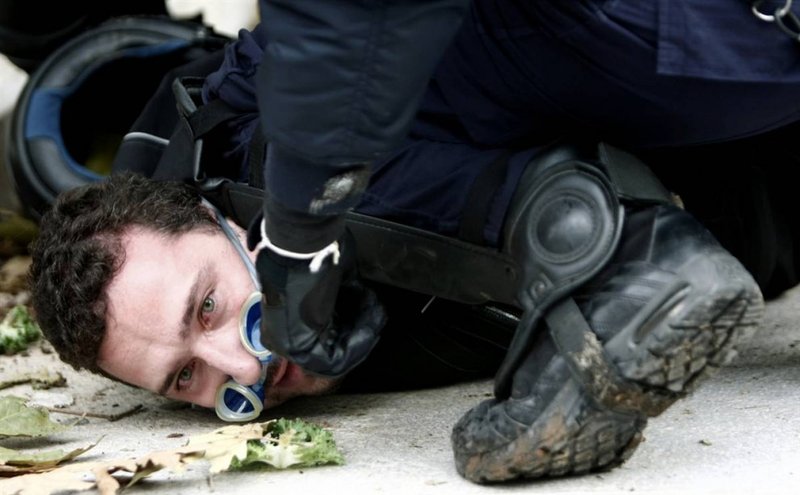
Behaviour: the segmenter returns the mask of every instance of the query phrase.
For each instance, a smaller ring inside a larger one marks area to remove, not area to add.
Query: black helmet
[[[8,126],[7,147],[7,162],[21,201],[29,214],[37,220],[59,193],[101,178],[110,172],[110,165],[120,141],[134,123],[165,77],[173,70],[219,53],[229,39],[218,35],[197,22],[173,20],[167,17],[137,17],[115,18],[75,37],[45,59],[31,75],[19,98]],[[163,112],[175,115],[174,105],[167,105]],[[220,57],[205,62],[212,65],[207,72],[219,63]]]
[[[95,2],[91,0],[74,0],[66,2],[27,0],[26,1],[0,0],[0,52],[7,56],[13,63],[30,73],[53,51],[70,39],[110,18],[126,15],[167,15],[165,0],[117,0],[109,2]]]

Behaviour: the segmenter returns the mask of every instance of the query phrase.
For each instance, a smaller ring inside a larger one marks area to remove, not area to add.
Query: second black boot
[[[474,482],[489,482],[577,474],[614,467],[628,458],[639,443],[648,418],[659,414],[736,355],[737,347],[753,333],[763,312],[764,302],[757,284],[740,263],[724,250],[708,231],[688,213],[672,205],[621,199],[617,209],[613,199],[587,200],[568,188],[550,191],[555,208],[537,206],[536,211],[519,217],[535,219],[523,228],[517,225],[508,242],[516,246],[514,255],[521,266],[532,265],[519,292],[524,313],[505,367],[499,371],[495,399],[485,401],[466,413],[454,427],[451,438],[458,472]],[[589,279],[582,281],[569,273],[561,281],[552,279],[558,272],[557,255],[552,270],[541,270],[541,248],[550,246],[552,252],[574,253],[579,263],[587,257],[585,244],[596,245],[599,238],[614,244],[607,259],[602,254],[578,271]],[[564,288],[543,309],[536,305],[537,288],[549,285]],[[548,211],[561,215],[555,220],[546,218]],[[607,228],[598,222],[620,223]]]

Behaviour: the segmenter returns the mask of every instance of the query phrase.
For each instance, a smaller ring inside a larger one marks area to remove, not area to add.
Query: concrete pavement
[[[132,489],[132,493],[219,493],[244,494],[301,490],[305,493],[465,494],[503,492],[589,493],[626,492],[669,493],[796,493],[800,476],[800,417],[796,414],[800,398],[800,327],[795,323],[800,312],[800,291],[796,290],[768,304],[765,324],[736,361],[704,384],[697,392],[649,423],[643,444],[626,464],[611,471],[572,478],[497,486],[477,486],[461,479],[454,469],[449,442],[450,427],[465,410],[490,395],[491,383],[487,381],[414,392],[361,395],[342,395],[296,400],[262,417],[298,417],[330,427],[348,462],[344,466],[254,473],[225,473],[209,478],[206,464],[193,466],[186,474],[158,473],[152,480]],[[75,372],[37,347],[28,356],[0,357],[0,382],[18,373],[44,369],[61,371],[67,379],[67,387],[35,392],[25,384],[0,392],[27,396],[42,404],[65,405],[64,410],[90,413],[98,416],[118,414],[141,406],[141,411],[115,421],[90,416],[66,431],[45,440],[2,442],[8,448],[57,446],[63,449],[78,447],[105,436],[99,445],[85,456],[88,460],[127,458],[183,445],[186,436],[222,426],[212,411],[187,407],[100,377]],[[62,422],[74,421],[75,417],[55,413],[53,417]]]

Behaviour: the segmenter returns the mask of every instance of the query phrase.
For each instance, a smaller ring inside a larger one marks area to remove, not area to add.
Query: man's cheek
[[[176,399],[185,401],[203,407],[214,408],[216,404],[216,394],[218,389],[227,381],[227,377],[223,374],[219,372],[210,372],[206,371],[200,378],[199,383],[194,387],[184,393],[179,394]]]

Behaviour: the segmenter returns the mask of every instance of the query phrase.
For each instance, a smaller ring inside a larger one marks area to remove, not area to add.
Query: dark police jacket
[[[350,181],[348,190],[331,195],[330,181],[346,172],[369,174],[369,164],[399,145],[409,129],[431,75],[439,82],[438,88],[469,136],[481,145],[507,144],[543,129],[525,125],[524,118],[515,113],[515,72],[524,71],[524,57],[537,58],[536,51],[516,55],[506,41],[545,34],[590,55],[593,47],[579,46],[589,38],[572,35],[599,22],[614,23],[642,39],[633,41],[655,45],[656,73],[675,77],[738,82],[797,82],[800,71],[786,71],[787,62],[797,64],[795,43],[752,15],[749,0],[573,0],[564,2],[540,0],[404,0],[378,2],[365,0],[260,0],[267,41],[256,88],[263,129],[271,145],[265,168],[267,191],[266,206],[275,225],[267,228],[277,245],[305,252],[322,247],[337,237],[343,226],[334,219],[357,204],[365,182]],[[595,63],[613,65],[615,55],[598,50]],[[784,3],[765,1],[760,7],[767,14]]]

